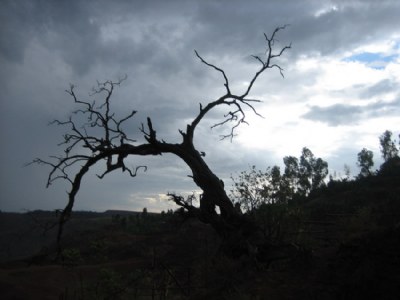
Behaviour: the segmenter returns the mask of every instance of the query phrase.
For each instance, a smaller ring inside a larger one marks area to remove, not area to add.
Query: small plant
[[[80,264],[84,261],[81,255],[81,253],[79,249],[75,248],[66,248],[68,249],[64,249],[61,254],[62,264],[63,266],[72,267],[76,266]]]
[[[109,269],[101,269],[99,274],[99,278],[97,282],[96,293],[97,299],[119,299],[121,295],[125,289],[122,283],[123,281],[121,275],[114,271]]]
[[[92,240],[90,243],[90,252],[97,261],[103,262],[107,260],[108,258],[108,250],[109,246],[106,240],[102,239],[95,239],[97,240]]]

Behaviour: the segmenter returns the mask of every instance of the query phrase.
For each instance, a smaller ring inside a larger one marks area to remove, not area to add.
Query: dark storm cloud
[[[1,32],[1,43],[0,52],[6,59],[10,59],[16,62],[22,62],[24,52],[34,39],[53,51],[59,53],[67,64],[71,65],[77,74],[84,74],[94,65],[99,63],[127,65],[144,64],[159,66],[157,62],[164,62],[165,67],[171,68],[175,63],[165,65],[171,58],[161,45],[167,35],[177,29],[171,25],[167,27],[157,24],[157,18],[162,19],[164,12],[168,17],[173,10],[171,5],[170,12],[161,10],[169,7],[162,4],[163,2],[144,5],[142,1],[135,1],[131,5],[121,2],[122,7],[126,7],[126,10],[120,9],[120,5],[106,1],[7,1],[2,5]],[[129,36],[129,32],[125,32],[123,37],[117,36],[113,39],[105,41],[102,38],[102,29],[115,22],[131,20],[137,20],[137,26],[141,25],[141,19],[147,25],[141,30],[142,38],[139,43],[135,43]],[[159,12],[144,16],[140,15],[157,10],[158,6]],[[157,53],[159,58],[154,57]]]
[[[268,1],[267,5],[265,1],[237,2],[215,1],[206,2],[200,6],[193,20],[201,24],[193,40],[201,40],[203,45],[210,49],[226,51],[228,53],[236,53],[238,49],[246,49],[251,52],[260,47],[260,39],[263,33],[269,34],[271,29],[286,24],[292,25],[280,37],[280,41],[291,41],[296,48],[295,52],[288,52],[288,56],[298,56],[312,52],[324,55],[330,55],[346,49],[351,49],[358,46],[364,42],[371,42],[396,32],[400,22],[398,15],[400,3],[396,1],[310,1]],[[386,22],[381,22],[384,16]]]
[[[301,18],[295,25],[296,29],[292,31],[291,39],[301,52],[315,52],[324,55],[329,55],[337,53],[346,49],[353,49],[362,43],[367,42],[373,42],[382,38],[397,32],[400,21],[398,17],[398,12],[400,8],[400,3],[396,1],[330,1],[331,8],[317,16],[312,16],[310,11],[306,18]],[[382,22],[383,18],[386,21]],[[300,32],[307,35],[300,34]]]
[[[360,121],[373,117],[386,117],[399,115],[400,111],[400,97],[398,100],[389,102],[383,101],[378,101],[374,103],[362,106],[342,104],[337,104],[325,107],[312,106],[307,113],[303,115],[304,118],[325,123],[331,126],[335,126],[356,124]]]
[[[44,15],[41,13],[40,2],[30,1],[18,1],[6,0],[2,2],[0,12],[0,54],[6,59],[15,62],[21,62],[24,56],[24,52],[30,41],[38,35],[40,35],[43,29],[41,25],[44,21],[43,19]]]
[[[1,52],[7,57],[22,60],[24,50],[32,39],[37,39],[52,51],[59,52],[67,63],[71,65],[78,74],[83,74],[94,65],[99,63],[139,68],[141,64],[149,66],[162,74],[178,70],[189,57],[182,54],[197,48],[205,53],[239,54],[243,48],[242,55],[249,55],[262,50],[262,33],[267,33],[276,26],[287,24],[293,24],[286,32],[282,33],[282,39],[293,42],[297,49],[296,55],[310,51],[318,51],[325,56],[341,48],[354,46],[368,39],[372,40],[378,38],[380,34],[394,32],[400,21],[396,13],[399,6],[396,2],[371,2],[368,6],[352,1],[325,2],[335,5],[336,9],[314,16],[321,4],[317,5],[315,1],[297,1],[291,2],[271,1],[267,4],[263,1],[205,1],[200,3],[188,1],[134,1],[130,3],[126,1],[118,1],[111,3],[107,1],[23,1],[19,2],[7,1],[3,10]],[[117,35],[112,39],[106,41],[102,40],[102,30],[113,24],[118,24],[132,20],[132,25],[137,27],[131,36],[128,31],[122,36]],[[179,38],[171,39],[172,33],[184,30],[190,28],[187,34]],[[135,42],[133,37],[138,31],[142,37],[139,42]],[[380,20],[385,15],[385,22],[378,27],[375,22]]]
[[[76,51],[83,50],[81,46],[83,40],[87,39],[88,44],[91,44],[92,38],[96,38],[96,29],[92,26],[90,26],[85,6],[80,5],[81,1],[6,1],[2,3],[2,17],[1,52],[4,56],[9,57],[16,61],[22,61],[24,52],[32,40],[38,39],[50,47],[57,47],[57,42],[64,41],[63,48],[69,50],[75,47]],[[80,28],[79,32],[74,28]],[[72,27],[68,24],[74,24]],[[80,37],[82,40],[76,40]]]

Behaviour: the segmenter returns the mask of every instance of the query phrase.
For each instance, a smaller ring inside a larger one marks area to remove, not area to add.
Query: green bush
[[[73,267],[83,263],[84,261],[81,255],[81,253],[79,249],[75,248],[66,248],[68,249],[64,249],[61,254],[62,263],[64,266]]]

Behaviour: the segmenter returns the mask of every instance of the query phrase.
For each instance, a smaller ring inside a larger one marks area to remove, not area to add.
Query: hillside
[[[400,167],[395,164],[384,167],[375,175],[354,180],[331,181],[327,186],[314,191],[309,196],[290,204],[285,213],[269,210],[269,228],[279,227],[280,233],[274,248],[270,248],[265,261],[247,257],[233,260],[223,255],[219,250],[219,239],[211,227],[189,218],[181,211],[157,214],[113,212],[101,213],[75,213],[69,224],[63,241],[64,249],[62,260],[55,261],[55,233],[53,229],[42,235],[45,226],[56,219],[53,212],[35,212],[23,214],[0,213],[1,260],[0,285],[3,294],[2,299],[217,299],[398,299],[400,276]]]

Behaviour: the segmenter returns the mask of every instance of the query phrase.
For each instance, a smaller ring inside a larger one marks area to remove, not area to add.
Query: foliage
[[[291,242],[297,241],[300,232],[303,225],[304,218],[303,211],[298,204],[299,200],[304,198],[312,192],[325,186],[324,180],[328,173],[328,164],[320,158],[316,158],[309,148],[303,147],[300,158],[286,156],[283,160],[285,167],[283,175],[278,166],[269,167],[266,171],[256,170],[255,166],[251,167],[250,171],[242,171],[237,178],[233,178],[234,185],[230,196],[240,205],[243,210],[255,220],[267,240],[274,243]]]
[[[388,299],[396,299],[398,293],[399,266],[398,255],[400,248],[399,238],[400,210],[400,165],[393,159],[383,164],[379,171],[365,177],[359,177],[349,180],[332,180],[326,185],[313,190],[299,202],[296,198],[286,202],[265,202],[245,215],[254,219],[269,242],[268,246],[254,249],[257,257],[243,256],[238,259],[233,259],[218,251],[221,242],[215,234],[215,241],[209,236],[211,228],[198,222],[184,222],[180,231],[178,226],[168,232],[159,233],[172,221],[182,224],[185,214],[182,210],[175,213],[171,211],[160,214],[148,213],[145,222],[141,212],[130,215],[120,214],[114,223],[107,214],[103,219],[108,223],[91,240],[79,234],[80,238],[75,240],[64,253],[76,266],[80,255],[86,265],[62,270],[70,274],[77,274],[72,281],[62,281],[66,286],[61,299],[159,299],[267,299],[298,298],[333,299],[340,298],[365,299],[370,294],[377,298],[383,293],[397,295]],[[95,252],[102,253],[105,247],[109,255],[106,261],[90,259]],[[151,229],[154,223],[159,229],[156,234],[146,234],[146,226]],[[138,235],[132,230],[137,227],[137,220],[143,226]],[[277,178],[277,169],[268,171]],[[122,218],[126,219],[126,229],[121,224]],[[104,226],[102,222],[95,223]]]
[[[320,158],[315,158],[312,152],[308,148],[304,147],[301,154],[298,172],[299,180],[299,186],[298,191],[300,195],[308,195],[311,191],[324,185],[324,180],[328,173],[328,163]]]
[[[266,171],[256,170],[255,166],[251,167],[250,171],[242,171],[237,178],[232,178],[234,185],[231,191],[231,196],[235,202],[240,204],[242,209],[247,212],[251,212],[263,205],[276,203],[283,204],[287,203],[294,199],[308,195],[311,191],[324,186],[325,184],[324,180],[328,174],[328,163],[320,158],[316,158],[308,148],[304,147],[301,155],[299,159],[292,156],[286,156],[283,160],[285,167],[284,173],[282,175],[279,166],[268,167]]]
[[[267,186],[269,185],[270,175],[270,171],[263,172],[259,170],[253,165],[249,171],[242,171],[239,175],[237,179],[233,178],[234,187],[231,193],[232,198],[235,199],[235,202],[239,203],[242,209],[246,211],[252,211],[258,207],[264,202],[270,199],[266,199],[267,193]]]
[[[104,239],[95,239],[91,241],[90,242],[89,249],[90,247],[90,252],[94,257],[94,259],[98,262],[102,262],[107,261],[108,257],[109,245],[106,239],[102,238]]]
[[[396,146],[396,141],[392,139],[392,132],[388,130],[386,130],[380,137],[379,139],[382,156],[385,162],[393,158],[398,156],[398,150]]]
[[[386,176],[390,176],[399,175],[400,171],[399,167],[400,165],[400,157],[398,156],[390,159],[382,164],[379,171],[379,174]]]
[[[286,156],[283,160],[285,169],[282,175],[278,166],[268,168],[265,172],[257,170],[254,165],[249,171],[242,171],[239,177],[234,178],[234,185],[232,195],[245,211],[256,220],[268,240],[278,242],[296,240],[296,234],[303,230],[305,218],[319,219],[326,215],[339,216],[346,216],[343,231],[353,238],[367,232],[375,231],[383,226],[394,226],[398,219],[392,212],[393,207],[400,207],[399,192],[393,192],[393,185],[400,174],[400,159],[396,156],[388,159],[375,174],[371,170],[373,163],[373,152],[364,148],[358,153],[358,164],[361,169],[360,175],[355,179],[351,179],[349,174],[344,178],[335,179],[331,177],[327,185],[324,180],[328,173],[327,163],[320,158],[316,158],[308,148],[303,148],[300,158]],[[380,138],[382,144],[382,136],[391,137],[387,130]],[[386,147],[393,150],[388,152],[393,156],[395,152],[393,147]],[[293,235],[288,239],[287,233],[296,233]],[[381,202],[377,202],[379,198]]]
[[[361,170],[359,176],[361,176],[363,177],[372,175],[371,170],[374,164],[373,159],[373,152],[364,148],[358,153],[358,159],[357,163]]]
[[[68,286],[60,299],[162,299],[264,299],[268,298],[275,299],[333,299],[340,298],[365,299],[372,295],[377,298],[384,293],[396,296],[388,299],[397,299],[399,277],[398,273],[399,265],[398,254],[400,250],[399,235],[400,213],[400,157],[390,159],[369,176],[358,176],[352,179],[337,179],[313,189],[298,201],[300,159],[289,157],[286,164],[291,167],[283,174],[277,166],[262,172],[253,167],[245,174],[252,174],[247,182],[266,186],[257,190],[261,203],[245,213],[246,217],[253,218],[269,242],[266,246],[253,249],[258,256],[243,256],[238,259],[232,259],[219,251],[220,241],[214,231],[215,241],[210,236],[211,227],[197,222],[183,222],[190,215],[182,209],[176,212],[123,214],[103,217],[108,226],[101,222],[95,223],[103,226],[99,235],[91,235],[91,239],[76,233],[76,238],[62,254],[70,267],[89,262],[91,267],[81,266],[61,271],[74,275],[79,284],[63,281]],[[287,188],[283,179],[287,181],[292,170],[293,194],[287,201],[273,200],[280,188]],[[109,254],[106,261],[90,261],[91,254]],[[168,232],[164,231],[170,224],[181,224]],[[24,275],[18,265],[18,281]],[[262,191],[270,200],[262,202]],[[86,231],[88,226],[81,226]]]
[[[81,255],[81,253],[79,249],[77,248],[66,248],[68,249],[64,249],[61,253],[61,257],[62,263],[64,266],[70,267],[73,267],[83,263],[84,261]]]

